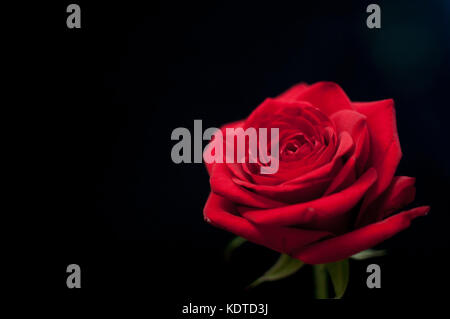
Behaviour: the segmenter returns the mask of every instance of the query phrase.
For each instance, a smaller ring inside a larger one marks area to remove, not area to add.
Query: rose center
[[[288,155],[292,155],[296,153],[298,151],[299,147],[300,146],[295,143],[291,142],[289,142],[286,146],[284,150],[287,156]]]
[[[289,161],[296,160],[308,154],[312,151],[312,147],[310,141],[306,139],[303,135],[295,136],[295,138],[291,139],[284,144],[280,152],[281,159],[285,161]]]

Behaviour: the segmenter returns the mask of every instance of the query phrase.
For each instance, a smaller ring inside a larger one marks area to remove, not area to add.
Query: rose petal
[[[293,257],[297,258],[306,263],[311,264],[320,264],[333,262],[347,258],[356,253],[370,248],[391,237],[397,233],[409,227],[412,219],[427,214],[430,208],[429,206],[422,206],[397,214],[379,222],[360,228],[349,233],[313,244],[292,254]]]
[[[255,128],[263,128],[278,127],[273,125],[278,121],[287,120],[291,123],[293,115],[296,114],[301,115],[303,111],[302,110],[303,107],[311,107],[311,103],[295,101],[289,102],[282,100],[270,98],[266,98],[248,117],[245,121],[244,128],[252,127]]]
[[[204,209],[204,217],[206,221],[214,225],[244,238],[257,244],[264,246],[282,253],[289,253],[295,250],[300,249],[312,243],[332,236],[330,232],[306,230],[286,227],[258,226],[251,223],[247,220],[234,214],[235,206],[228,200],[211,192]]]
[[[375,168],[379,175],[378,181],[370,191],[363,204],[357,220],[360,220],[364,211],[371,203],[377,197],[388,187],[391,182],[402,155],[400,144],[397,131],[394,103],[392,99],[374,102],[362,103],[353,103],[356,110],[366,116],[370,134],[370,156],[368,161],[368,165]]]
[[[323,196],[327,196],[348,187],[355,182],[356,178],[356,174],[355,170],[356,162],[355,155],[352,155],[347,161],[335,177],[328,186],[328,187]]]
[[[360,135],[366,123],[367,117],[362,114],[352,110],[341,110],[331,115],[330,118],[334,123],[338,132],[346,131],[355,139]]]
[[[340,192],[308,202],[281,207],[274,209],[254,209],[250,208],[241,212],[241,215],[255,224],[286,226],[300,226],[312,229],[317,229],[333,231],[343,231],[343,226],[349,226],[350,216],[349,212],[360,200],[369,188],[376,180],[377,176],[375,169],[369,169],[364,175],[348,188]]]
[[[342,156],[346,155],[352,151],[354,147],[354,143],[352,138],[348,132],[342,132],[339,137],[339,144],[336,152],[333,158],[326,164],[315,169],[311,169],[315,167],[313,166],[308,168],[305,174],[300,175],[299,177],[287,180],[282,184],[299,184],[305,182],[313,180],[311,179],[324,178],[330,176],[337,166],[342,164],[340,160]]]
[[[282,201],[286,203],[301,202],[314,195],[320,196],[321,192],[323,193],[327,184],[334,175],[333,171],[338,171],[341,167],[341,157],[352,151],[353,143],[351,136],[347,132],[343,132],[339,139],[339,147],[332,160],[318,168],[314,169],[318,163],[309,166],[301,167],[296,170],[291,170],[292,176],[299,176],[298,178],[289,180],[285,182],[276,184],[268,184],[267,181],[269,178],[280,177],[288,178],[283,173],[287,174],[289,172],[283,172],[280,166],[280,171],[273,175],[267,177],[255,174],[251,179],[255,181],[243,180],[239,181],[236,179],[233,180],[235,183],[252,190],[256,194],[270,197],[278,201]],[[244,169],[247,173],[250,170],[245,170],[245,164]],[[228,198],[230,196],[222,195]],[[296,197],[297,193],[300,196]],[[308,172],[305,174],[302,172]],[[246,204],[239,202],[244,205]]]
[[[264,208],[271,208],[283,206],[284,203],[267,198],[254,193],[233,182],[231,173],[226,163],[216,163],[212,168],[210,180],[211,187],[211,191],[235,203],[253,207]]]
[[[299,184],[283,185],[278,185],[274,186],[270,185],[259,185],[236,179],[232,180],[237,184],[247,188],[258,194],[280,201],[287,203],[300,203],[320,197],[323,193],[330,182],[330,178],[323,179],[317,179],[307,182]]]
[[[207,152],[207,149],[214,148],[217,143],[220,142],[218,139],[213,139],[205,148],[204,152],[203,153],[203,159],[209,175],[211,175],[212,168],[215,164],[209,156],[209,152]],[[226,128],[235,128],[242,127],[244,121],[236,121],[222,126],[219,130],[222,132],[223,152],[223,162],[227,161],[225,157],[226,153],[226,146],[225,142],[226,134]]]
[[[330,115],[338,111],[346,109],[353,110],[352,104],[347,96],[343,90],[336,83],[330,82],[318,82],[298,92],[298,94],[293,94],[290,96],[290,100],[301,101],[307,101],[327,115]]]
[[[348,132],[352,137],[356,144],[354,153],[352,155],[347,161],[334,179],[325,193],[327,195],[345,188],[354,182],[355,178],[362,173],[364,167],[366,166],[370,143],[365,116],[354,111],[345,110],[334,113],[331,117],[335,124],[338,130]]]
[[[357,228],[361,227],[373,222],[381,220],[391,215],[395,212],[404,207],[413,201],[415,196],[415,178],[404,176],[396,176],[393,180],[387,190],[364,212],[363,217],[359,220],[359,224],[356,225]]]

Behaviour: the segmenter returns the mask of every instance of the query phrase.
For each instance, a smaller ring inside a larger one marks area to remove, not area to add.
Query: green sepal
[[[240,237],[236,237],[229,243],[225,249],[224,254],[225,259],[228,261],[231,259],[231,256],[234,251],[247,241],[245,238]]]
[[[326,268],[333,284],[334,289],[335,293],[335,299],[341,299],[344,294],[348,284],[349,280],[349,262],[347,258],[343,260],[326,264]]]
[[[363,260],[371,258],[383,256],[387,254],[387,251],[385,250],[380,250],[368,249],[351,256],[350,258],[357,260]]]
[[[264,282],[274,281],[285,278],[297,272],[304,264],[303,262],[297,259],[291,257],[285,254],[281,254],[279,258],[275,264],[260,277],[250,284],[247,288],[253,288]]]

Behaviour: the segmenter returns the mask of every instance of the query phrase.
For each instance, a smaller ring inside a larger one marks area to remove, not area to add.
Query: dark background
[[[450,2],[444,1],[377,1],[381,8],[382,29],[367,29],[366,24],[368,1],[253,2],[145,2],[96,2],[80,1],[82,28],[69,30],[66,26],[66,2],[41,7],[45,12],[33,30],[28,63],[34,67],[23,80],[34,84],[34,89],[22,94],[39,97],[42,102],[26,115],[40,124],[29,137],[38,146],[29,156],[35,159],[35,176],[26,186],[37,195],[35,218],[44,225],[19,254],[39,263],[44,271],[37,286],[65,301],[96,300],[103,295],[113,300],[129,297],[144,301],[150,309],[165,310],[163,317],[179,317],[182,304],[223,304],[237,302],[268,303],[273,317],[281,317],[282,311],[298,316],[307,305],[322,308],[322,304],[313,300],[311,270],[306,267],[289,279],[262,285],[252,291],[243,291],[245,286],[265,271],[278,258],[276,253],[249,243],[237,251],[229,264],[223,260],[223,249],[234,236],[204,222],[202,212],[209,190],[208,176],[203,164],[174,164],[170,158],[172,130],[180,126],[193,130],[193,119],[202,119],[204,129],[246,117],[264,98],[275,96],[297,82],[335,81],[356,101],[395,98],[398,128],[404,155],[397,174],[417,177],[416,205],[432,205],[430,214],[413,222],[412,226],[379,246],[389,249],[389,256],[367,261],[351,262],[350,284],[343,302],[379,302],[391,300],[429,300],[448,297],[449,206],[448,196],[450,167],[448,143],[450,64]],[[383,288],[370,291],[366,286],[366,266],[371,263],[381,264]],[[66,266],[72,263],[80,264],[82,271],[82,289],[69,290],[66,286]]]

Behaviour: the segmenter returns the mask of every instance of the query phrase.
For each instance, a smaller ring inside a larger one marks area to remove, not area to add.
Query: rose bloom
[[[279,167],[275,174],[261,174],[260,165],[267,165],[260,162],[230,163],[217,161],[212,163],[205,150],[204,157],[210,178],[211,192],[204,209],[204,217],[207,222],[261,245],[311,264],[319,264],[337,261],[374,246],[409,226],[412,219],[427,214],[430,207],[424,206],[400,212],[401,208],[413,201],[415,195],[414,178],[394,175],[402,154],[397,132],[394,103],[391,99],[372,102],[351,102],[344,92],[336,83],[320,82],[312,85],[298,84],[276,98],[268,98],[252,112],[248,118],[222,127],[220,132],[226,137],[226,128],[279,128]],[[209,145],[211,150],[219,140],[213,138]],[[247,151],[247,159],[251,154]]]

